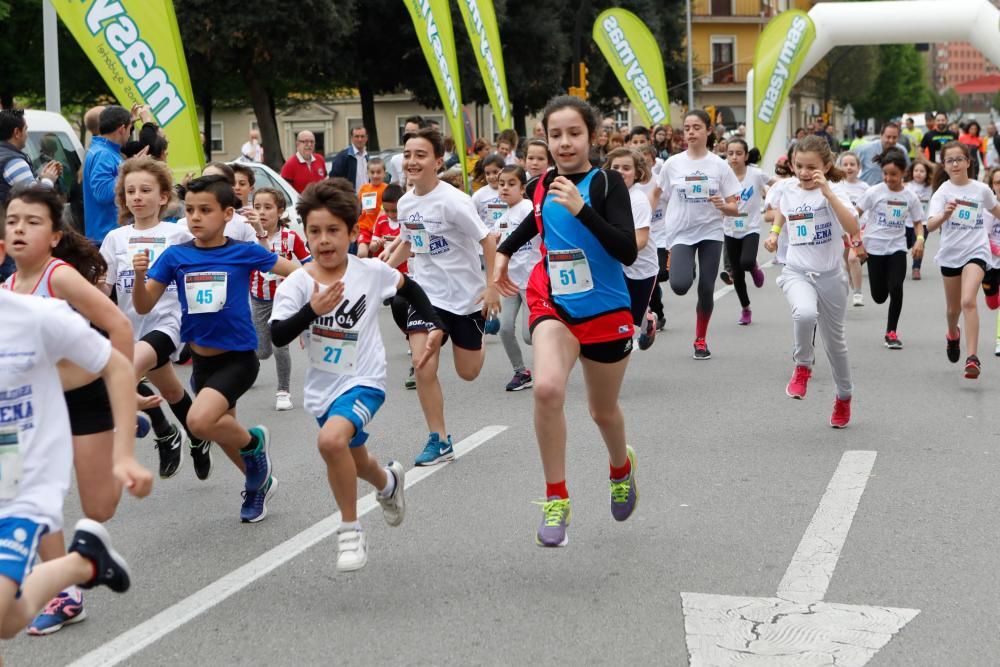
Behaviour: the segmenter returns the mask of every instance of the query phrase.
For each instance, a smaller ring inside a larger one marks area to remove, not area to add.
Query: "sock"
[[[387,483],[383,489],[378,490],[378,495],[384,498],[388,498],[393,495],[397,485],[396,477],[390,469],[387,466],[385,469],[387,477]]]
[[[250,439],[249,444],[239,450],[241,454],[252,454],[257,448],[260,444],[255,433],[250,430]]]
[[[546,483],[546,498],[551,498],[555,497],[563,499],[568,499],[569,497],[565,480],[555,483]]]
[[[854,294],[858,295],[862,294],[862,289],[860,288],[855,288],[854,290]]]
[[[631,461],[627,457],[625,464],[620,467],[616,467],[610,464],[610,479],[615,480],[621,480],[626,478],[631,473]]]
[[[166,418],[161,408],[157,407],[153,407],[142,411],[150,418],[152,428],[157,438],[162,438],[172,433],[172,428],[169,422]],[[150,387],[144,382],[140,382],[137,386],[137,393],[145,397],[151,397],[156,395]]]
[[[708,325],[711,317],[710,313],[706,314],[696,310],[696,338],[704,338],[706,337]]]
[[[356,520],[351,522],[342,521],[340,526],[338,532],[349,530],[361,530],[361,526],[360,521]]]
[[[187,421],[188,413],[192,405],[191,399],[188,393],[185,391],[182,398],[178,402],[169,404],[170,410],[183,426],[192,442],[199,440],[192,434],[187,426]]]

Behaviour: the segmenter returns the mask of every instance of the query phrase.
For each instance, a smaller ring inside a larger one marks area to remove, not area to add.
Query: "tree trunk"
[[[528,136],[526,129],[526,120],[527,110],[524,104],[518,100],[512,100],[512,112],[514,124],[514,128],[519,137],[523,138]]]
[[[206,163],[212,162],[211,143],[212,138],[211,136],[212,120],[214,101],[212,93],[210,89],[205,89],[200,96],[199,103],[202,109],[204,142],[202,147]]]
[[[379,151],[380,147],[375,112],[375,108],[374,91],[370,84],[362,82],[358,87],[361,103],[363,124],[367,131],[368,135],[368,140],[367,149],[370,151]]]
[[[248,68],[244,70],[243,77],[248,90],[256,118],[261,137],[261,141],[264,151],[264,162],[274,170],[280,172],[284,162],[277,125],[272,93],[258,79],[252,69]]]

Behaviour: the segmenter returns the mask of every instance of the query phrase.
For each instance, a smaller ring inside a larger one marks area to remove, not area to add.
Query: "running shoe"
[[[336,569],[340,572],[349,572],[359,570],[367,564],[367,555],[366,538],[364,532],[359,529],[350,528],[337,531],[337,554]]]
[[[415,458],[415,466],[430,466],[455,459],[451,438],[449,435],[446,442],[442,442],[438,433],[431,433],[423,451]]]
[[[864,299],[863,294],[859,292],[855,292],[853,295],[853,307],[864,307]]]
[[[696,360],[707,360],[711,358],[711,354],[707,346],[706,340],[703,338],[696,338],[694,342],[694,351],[693,358]]]
[[[946,351],[948,360],[952,363],[957,363],[960,359],[960,355],[961,351],[960,347],[961,335],[961,329],[958,327],[958,335],[953,339],[946,334]]]
[[[742,310],[740,319],[738,321],[738,325],[745,326],[752,324],[752,313],[750,308],[743,308]]]
[[[263,520],[267,514],[267,501],[271,499],[276,492],[278,484],[276,477],[271,476],[268,480],[264,487],[254,491],[245,490],[242,492],[243,500],[240,513],[241,522],[246,523],[254,523]]]
[[[137,413],[136,434],[136,438],[139,439],[145,438],[149,433],[151,429],[151,421],[145,414],[141,413]]]
[[[635,452],[631,446],[627,446],[627,454],[631,467],[628,476],[620,480],[611,480],[610,484],[611,506],[612,515],[615,520],[621,522],[626,520],[630,517],[637,507],[639,496],[636,478],[637,464]]]
[[[553,496],[542,502],[534,502],[542,506],[543,518],[536,535],[536,545],[543,547],[562,547],[568,544],[567,530],[571,517],[571,511],[570,500]]]
[[[416,389],[416,385],[415,372],[413,367],[411,365],[408,376],[404,381],[404,385],[405,389],[409,390]]]
[[[990,310],[997,310],[1000,306],[1000,291],[992,294],[985,295],[985,300],[986,304]]]
[[[195,472],[197,478],[203,481],[209,478],[212,470],[211,441],[203,440],[196,440],[190,443],[190,454],[192,458]]]
[[[997,340],[995,346],[995,356],[996,356],[1000,357],[1000,340]]]
[[[911,277],[913,281],[920,281],[921,279],[921,269],[919,268],[913,268],[912,271]]]
[[[656,321],[655,316],[647,310],[642,330],[638,339],[638,345],[640,350],[646,350],[650,348],[655,341],[656,335]]]
[[[657,320],[656,331],[660,332],[664,331],[666,326],[666,320],[665,316],[658,315]]]
[[[514,392],[529,388],[533,386],[533,379],[530,370],[525,369],[525,370],[516,372],[513,376],[512,380],[506,385],[506,391],[510,392]]]
[[[405,472],[401,464],[395,461],[391,461],[386,468],[387,473],[395,478],[395,488],[390,496],[384,497],[376,492],[376,498],[383,510],[383,516],[387,524],[392,527],[399,526],[403,521],[405,514]]]
[[[981,372],[981,365],[980,361],[976,355],[970,355],[966,360],[964,372],[967,379],[977,379]]]
[[[884,341],[885,347],[891,350],[898,350],[903,348],[903,345],[901,341],[898,337],[895,331],[890,331],[885,334]]]
[[[830,424],[833,428],[840,429],[846,428],[850,420],[851,414],[851,398],[843,399],[836,397],[832,414],[830,420]]]
[[[806,366],[797,365],[789,382],[786,387],[786,395],[794,399],[802,400],[806,397],[808,383],[811,377],[811,368]]]
[[[724,271],[720,272],[720,277],[721,281],[727,285],[733,285],[733,281],[731,276],[729,272],[724,270]]]
[[[255,436],[258,444],[254,451],[246,453],[241,451],[240,455],[243,460],[245,468],[245,490],[250,491],[256,491],[260,489],[267,483],[271,476],[272,466],[268,450],[270,441],[269,431],[265,426],[259,425],[249,429],[250,433]]]
[[[186,435],[178,427],[172,426],[172,431],[165,436],[156,438],[154,446],[157,450],[159,457],[159,475],[161,479],[168,479],[172,477],[178,472],[183,460],[181,446],[186,442]]]
[[[287,411],[293,409],[290,393],[286,391],[277,391],[275,397],[275,411]]]
[[[66,626],[80,622],[87,618],[86,611],[83,606],[83,600],[82,593],[77,590],[72,592],[66,591],[61,592],[55,597],[48,604],[27,628],[27,634],[34,636],[44,636],[57,632]]]
[[[102,584],[114,592],[123,593],[130,588],[130,575],[127,563],[111,546],[110,536],[105,528],[99,522],[89,519],[81,519],[76,523],[72,540],[68,550],[69,553],[78,553],[93,564],[94,577],[89,581],[78,586],[88,590]]]
[[[753,282],[756,288],[762,288],[765,282],[766,275],[757,263],[755,265],[751,272]]]

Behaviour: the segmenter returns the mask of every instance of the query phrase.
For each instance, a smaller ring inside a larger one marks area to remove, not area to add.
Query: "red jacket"
[[[311,163],[307,163],[296,151],[286,162],[282,168],[280,174],[297,192],[302,193],[309,184],[322,180],[327,177],[325,163],[323,157],[313,153]]]

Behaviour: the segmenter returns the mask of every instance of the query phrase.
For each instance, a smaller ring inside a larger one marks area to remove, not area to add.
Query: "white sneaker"
[[[343,572],[355,571],[364,567],[367,562],[366,538],[362,530],[349,528],[337,532],[337,547],[338,551],[336,567],[338,571]]]
[[[864,307],[864,299],[862,293],[853,293],[853,306],[858,307]]]
[[[1000,340],[999,338],[996,342],[995,350],[995,354],[996,356],[1000,356]]]
[[[275,407],[276,411],[287,411],[293,408],[289,392],[280,391],[276,393]]]
[[[383,510],[383,516],[387,524],[392,527],[399,526],[403,521],[405,514],[405,501],[404,497],[405,473],[401,463],[392,460],[387,467],[387,474],[394,475],[396,485],[392,495],[384,498],[376,492],[376,498]]]

